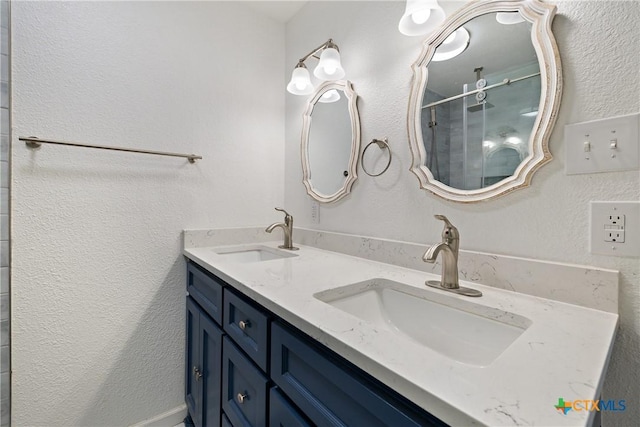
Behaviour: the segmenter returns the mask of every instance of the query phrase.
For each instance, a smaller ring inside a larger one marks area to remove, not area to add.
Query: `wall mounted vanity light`
[[[445,17],[444,11],[436,0],[407,0],[405,11],[399,22],[398,28],[401,33],[408,36],[416,36],[428,34],[444,21]]]
[[[305,63],[308,58],[313,57],[319,60],[318,64],[314,70],[314,76],[324,81],[332,81],[341,79],[345,76],[345,72],[342,67],[338,47],[330,38],[329,40],[300,59],[294,70],[290,81],[287,86],[287,91],[296,95],[309,95],[314,91],[314,87],[310,79],[310,75]],[[337,99],[334,95],[332,100],[326,100],[320,102],[334,102],[338,100],[339,96],[336,91]],[[321,52],[319,57],[315,54]]]
[[[438,46],[433,56],[432,61],[445,61],[453,58],[465,51],[469,44],[470,40],[470,36],[468,32],[464,27],[460,27],[443,41],[441,45]]]

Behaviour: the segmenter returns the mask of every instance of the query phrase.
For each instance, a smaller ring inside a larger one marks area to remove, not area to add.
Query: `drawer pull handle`
[[[199,381],[202,376],[203,376],[199,369],[195,366],[193,367],[193,371],[196,381]]]
[[[249,320],[243,321],[242,320],[238,322],[239,328],[244,331],[245,330],[251,326],[251,324]]]
[[[243,393],[238,393],[236,397],[238,402],[241,404],[243,404],[246,399],[248,399],[248,395]]]

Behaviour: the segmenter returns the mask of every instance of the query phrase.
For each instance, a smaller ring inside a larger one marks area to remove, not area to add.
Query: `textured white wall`
[[[397,23],[403,12],[403,2],[310,2],[286,25],[287,63],[292,68],[300,56],[330,37],[339,45],[345,70],[359,95],[363,146],[373,138],[388,137],[394,156],[390,170],[379,178],[372,178],[360,173],[350,196],[335,204],[321,206],[320,225],[312,225],[310,203],[302,185],[299,152],[299,132],[305,99],[287,94],[285,204],[300,226],[431,244],[440,240],[441,224],[432,217],[437,213],[446,214],[461,231],[461,246],[466,249],[611,268],[620,270],[620,306],[621,324],[604,390],[604,398],[628,400],[627,411],[620,414],[604,414],[608,425],[635,425],[640,414],[640,367],[637,354],[640,347],[640,264],[637,258],[615,258],[588,254],[588,204],[590,200],[640,200],[640,176],[637,171],[573,176],[564,175],[563,128],[566,124],[637,112],[640,108],[640,26],[636,25],[640,14],[640,3],[636,1],[560,1],[553,27],[561,53],[564,72],[564,94],[558,122],[549,143],[555,159],[536,174],[531,187],[490,202],[470,205],[447,202],[419,189],[417,179],[408,171],[411,159],[406,132],[407,103],[412,74],[410,66],[418,56],[422,40],[403,36],[397,31]],[[573,394],[568,384],[567,390],[557,390],[567,398]]]
[[[240,4],[217,2],[13,2],[13,85],[12,234],[12,345],[13,373],[12,416],[14,425],[129,425],[183,405],[184,313],[185,272],[180,243],[180,230],[268,223],[279,218],[272,209],[283,201],[284,71],[284,25],[264,18]],[[26,135],[118,146],[201,154],[205,158],[192,166],[182,159],[50,146],[31,152],[16,137]]]

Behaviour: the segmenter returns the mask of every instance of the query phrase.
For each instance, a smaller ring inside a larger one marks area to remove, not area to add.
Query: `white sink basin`
[[[315,298],[365,321],[371,322],[378,328],[394,332],[459,362],[479,366],[488,366],[514,342],[531,324],[530,320],[521,316],[454,297],[438,294],[431,291],[384,279],[374,279],[333,289],[314,294]]]
[[[299,255],[261,245],[254,245],[250,246],[244,245],[245,246],[218,248],[212,250],[224,260],[224,261],[242,263],[248,263],[295,257]]]

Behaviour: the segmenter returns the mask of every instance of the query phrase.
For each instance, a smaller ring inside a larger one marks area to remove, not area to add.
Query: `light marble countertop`
[[[525,425],[582,426],[591,424],[594,412],[570,411],[565,415],[554,407],[561,396],[565,401],[598,399],[616,332],[618,318],[616,314],[468,282],[460,281],[462,285],[482,290],[482,298],[470,298],[429,288],[424,285],[426,279],[439,280],[438,275],[297,244],[300,248],[295,257],[248,263],[231,262],[216,253],[213,247],[185,247],[183,254],[282,318],[369,373],[419,406],[451,425]],[[488,312],[496,309],[516,314],[530,320],[530,325],[500,356],[487,366],[477,366],[459,362],[388,330],[383,330],[317,299],[313,295],[322,291],[368,280],[376,278],[396,281],[432,294],[435,300],[461,300],[475,304]],[[257,244],[276,249],[279,241],[263,242]]]

